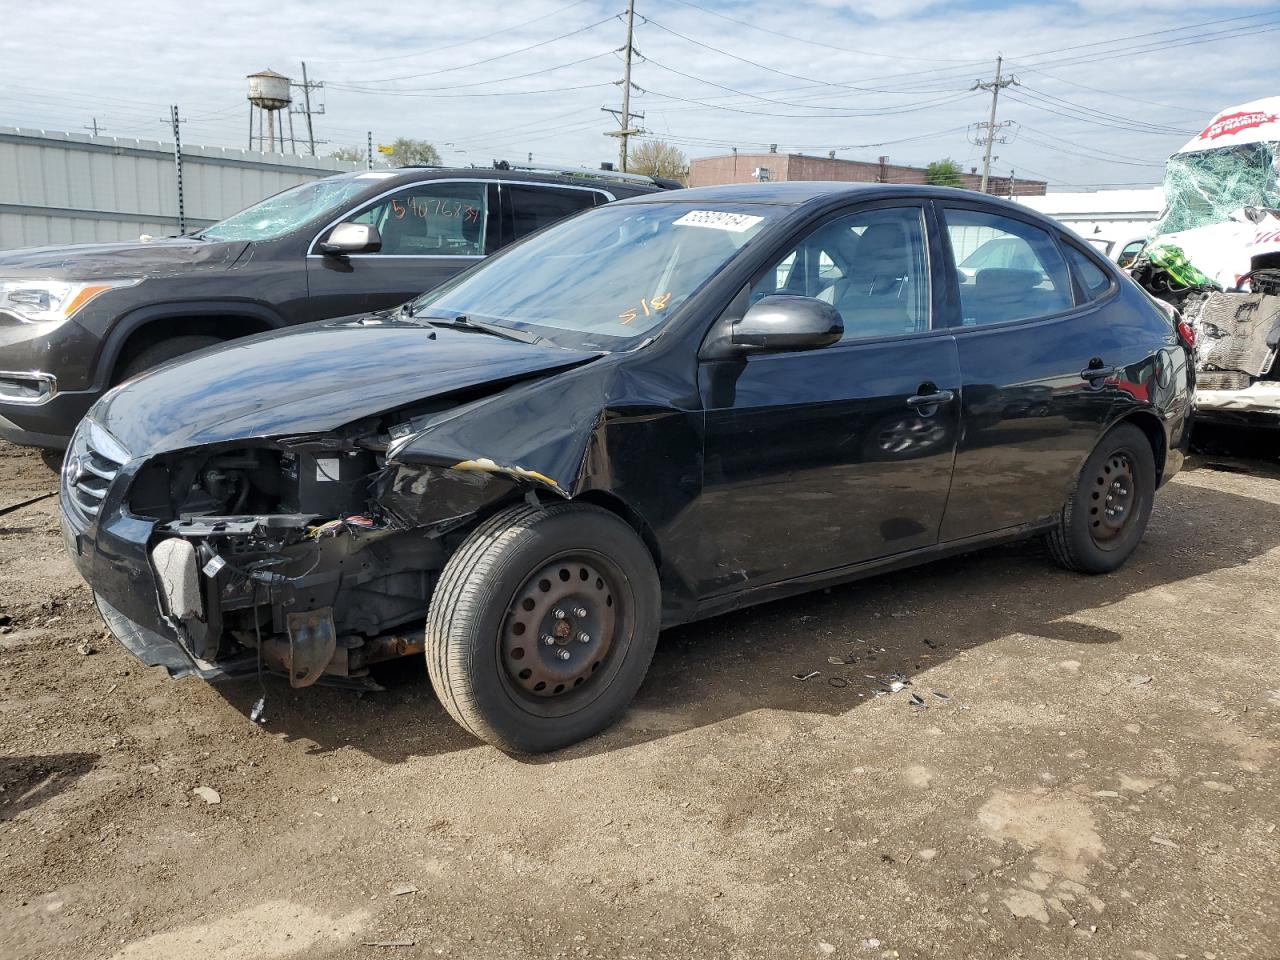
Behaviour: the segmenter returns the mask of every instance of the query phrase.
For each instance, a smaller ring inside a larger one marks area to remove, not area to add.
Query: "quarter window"
[[[354,221],[374,225],[381,235],[382,245],[379,256],[479,256],[484,254],[484,239],[488,213],[486,184],[481,182],[441,180],[408,188],[387,197],[363,211]]]
[[[816,297],[834,305],[844,318],[845,340],[919,332],[929,330],[929,285],[923,209],[914,206],[866,211],[834,220],[815,229],[804,241],[774,264],[750,290],[751,303],[770,295],[791,295]]]
[[[964,326],[976,326],[1047,316],[1070,308],[1074,301],[1067,265],[1048,231],[1015,219],[966,209],[952,208],[945,211],[948,238],[951,245],[957,273]]]
[[[1081,289],[1084,293],[1086,301],[1091,301],[1100,297],[1110,288],[1111,280],[1107,273],[1082,252],[1070,245],[1064,245],[1071,268]]]
[[[512,239],[517,239],[579,211],[596,205],[597,193],[591,190],[558,188],[502,184],[501,188],[511,211],[512,225]]]

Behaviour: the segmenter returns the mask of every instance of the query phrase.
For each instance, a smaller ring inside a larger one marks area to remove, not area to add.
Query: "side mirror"
[[[845,332],[842,317],[835,307],[817,298],[800,296],[777,295],[765,297],[750,307],[730,329],[730,343],[740,352],[761,352],[802,350],[826,347],[839,341]]]
[[[360,253],[376,253],[381,249],[382,243],[378,229],[372,225],[343,222],[334,227],[327,239],[319,244],[319,248],[323,254],[338,256]]]

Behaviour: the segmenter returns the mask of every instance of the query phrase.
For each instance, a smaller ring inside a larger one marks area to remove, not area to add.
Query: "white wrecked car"
[[[1133,278],[1155,296],[1181,310],[1197,337],[1197,414],[1198,420],[1280,428],[1280,367],[1275,360],[1280,336],[1280,97],[1269,97],[1223,110],[1196,136],[1167,161],[1164,185],[1166,206],[1132,271]]]

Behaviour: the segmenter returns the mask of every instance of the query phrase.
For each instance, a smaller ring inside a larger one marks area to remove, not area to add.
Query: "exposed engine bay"
[[[516,497],[519,478],[495,464],[460,463],[447,466],[387,465],[386,449],[396,438],[413,434],[416,419],[440,412],[439,405],[388,426],[372,420],[354,424],[338,436],[285,438],[250,446],[199,449],[159,455],[142,467],[129,491],[130,514],[156,521],[149,553],[157,578],[161,612],[196,660],[211,664],[248,659],[288,676],[293,686],[307,686],[322,678],[368,686],[368,664],[422,651],[421,626],[436,578],[454,545],[449,536],[476,521],[477,507]]]

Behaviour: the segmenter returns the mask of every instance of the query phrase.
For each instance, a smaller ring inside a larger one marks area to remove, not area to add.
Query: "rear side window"
[[[946,208],[945,215],[947,233],[953,254],[960,293],[963,326],[979,326],[1046,316],[1072,308],[1074,301],[1067,264],[1052,237],[1047,231],[1016,219],[968,209]]]
[[[590,190],[501,184],[501,188],[507,204],[511,219],[511,240],[517,239],[579,211],[595,205],[598,194]]]
[[[1084,293],[1086,301],[1097,300],[1111,287],[1111,280],[1107,273],[1082,252],[1068,244],[1063,244],[1070,266],[1080,287]]]

